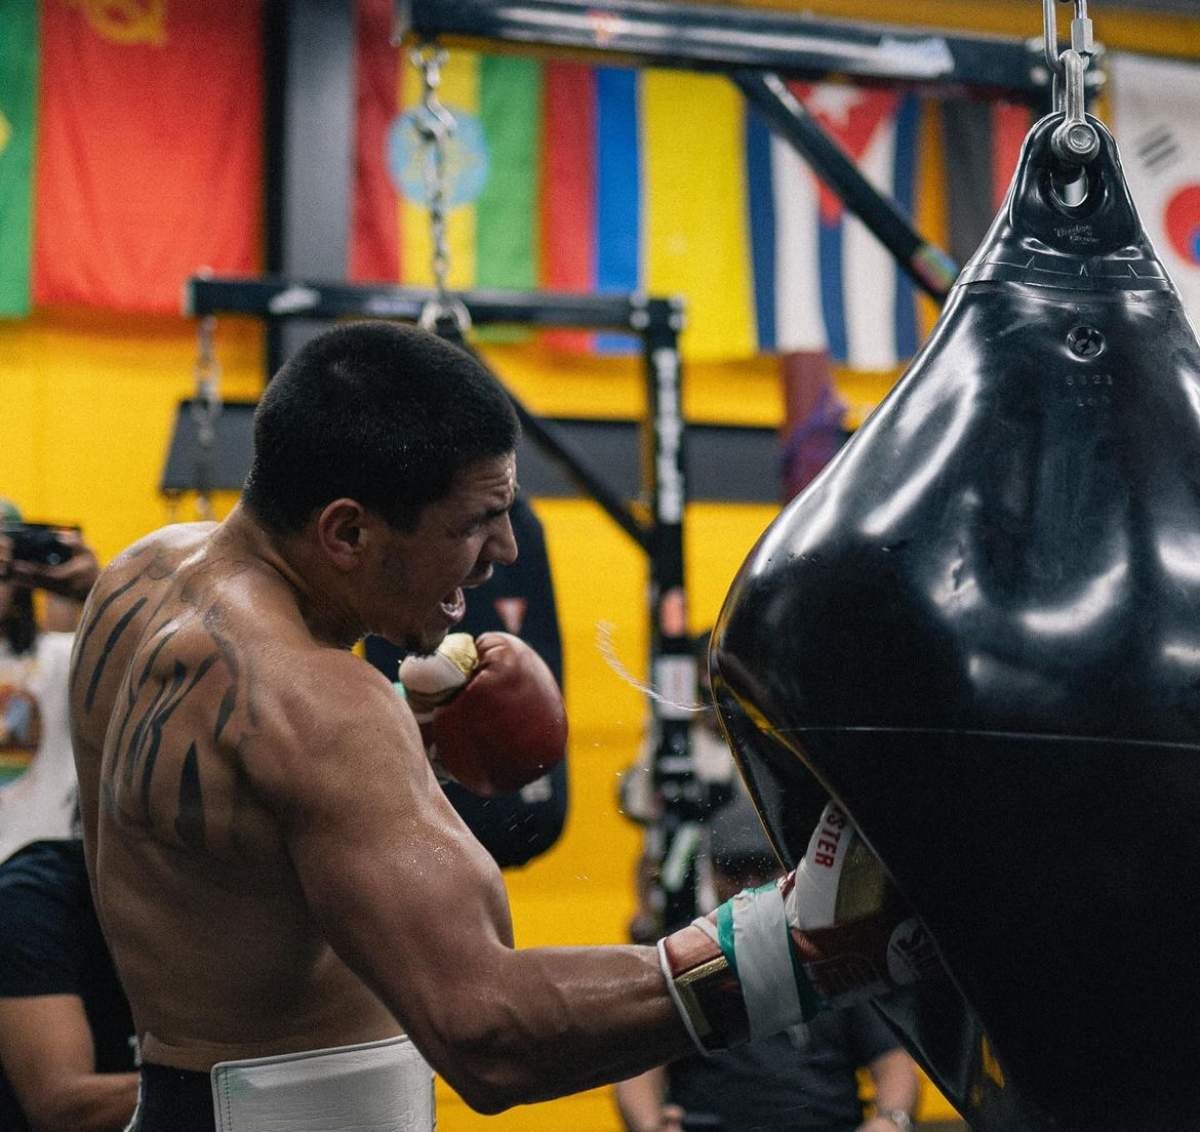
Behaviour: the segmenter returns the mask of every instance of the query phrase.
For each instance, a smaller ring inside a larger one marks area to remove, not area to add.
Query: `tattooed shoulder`
[[[214,851],[237,848],[252,801],[239,758],[240,749],[256,727],[256,714],[248,683],[250,660],[222,629],[218,592],[185,575],[175,576],[165,555],[150,555],[130,564],[129,577],[117,577],[89,606],[76,644],[72,681],[72,698],[77,740],[102,752],[99,776],[100,802],[111,819],[145,828],[151,835],[185,848]]]

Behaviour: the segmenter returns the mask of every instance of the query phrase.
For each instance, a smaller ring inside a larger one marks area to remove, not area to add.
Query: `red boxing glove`
[[[549,772],[566,754],[567,724],[562,696],[550,669],[532,647],[516,636],[501,632],[487,632],[475,639],[478,660],[465,686],[447,702],[433,710],[431,758],[465,788],[479,795],[513,792]]]

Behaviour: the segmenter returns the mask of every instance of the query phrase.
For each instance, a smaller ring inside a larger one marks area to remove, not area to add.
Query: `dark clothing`
[[[97,1072],[126,1072],[135,1069],[134,1025],[94,911],[80,840],[38,841],[18,851],[0,866],[0,999],[69,994],[81,998],[93,1036]],[[4,1076],[0,1071],[0,1128],[7,1132],[28,1132],[29,1127]]]
[[[561,688],[563,679],[562,647],[552,580],[541,523],[523,497],[518,497],[510,515],[520,557],[510,566],[497,565],[489,582],[467,593],[467,610],[459,630],[475,635],[494,630],[508,631],[528,642],[547,664]],[[562,833],[567,807],[567,773],[565,759],[552,772],[516,793],[480,798],[455,783],[445,784],[445,794],[469,828],[502,868],[521,865],[549,849]],[[380,637],[369,637],[364,645],[367,659],[393,681],[405,653]]]
[[[214,1132],[215,1124],[211,1078],[209,1074],[178,1069],[146,1063],[141,1066],[141,1086],[137,1116],[128,1132]]]
[[[667,1098],[697,1119],[696,1125],[733,1132],[769,1129],[775,1132],[851,1132],[864,1120],[855,1070],[900,1045],[891,1031],[868,1003],[845,1010],[821,1014],[809,1026],[809,1042],[801,1050],[787,1032],[705,1058],[697,1055],[669,1064]],[[705,1117],[719,1118],[719,1123],[703,1123]]]

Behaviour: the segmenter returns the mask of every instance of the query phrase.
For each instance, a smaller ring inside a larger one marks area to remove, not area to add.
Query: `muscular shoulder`
[[[361,783],[379,775],[398,783],[413,772],[427,773],[423,750],[415,720],[388,680],[361,658],[339,649],[290,647],[285,644],[273,650],[258,676],[258,726],[255,740],[242,754],[250,780],[278,804],[303,806],[314,792],[326,793],[348,780]]]
[[[110,562],[102,572],[92,592],[93,605],[97,594],[101,598],[133,577],[157,574],[163,577],[189,555],[202,546],[218,525],[210,522],[171,525],[158,529],[129,546]]]

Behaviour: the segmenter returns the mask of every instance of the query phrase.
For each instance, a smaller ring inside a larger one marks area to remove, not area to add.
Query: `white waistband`
[[[216,1132],[434,1132],[433,1072],[407,1037],[401,1037],[359,1045],[219,1063],[211,1069]]]

